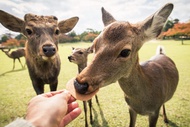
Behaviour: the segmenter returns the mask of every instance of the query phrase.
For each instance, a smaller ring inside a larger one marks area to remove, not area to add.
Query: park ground
[[[190,111],[189,113],[190,105],[190,45],[190,41],[185,41],[183,46],[180,41],[175,41],[171,40],[167,41],[160,41],[155,40],[148,42],[143,46],[139,52],[140,61],[148,60],[151,56],[155,55],[157,46],[162,44],[165,48],[166,54],[174,60],[178,69],[180,78],[178,86],[176,91],[172,99],[166,103],[166,107],[167,115],[170,121],[168,125],[163,122],[162,111],[161,109],[157,125],[159,127],[188,127],[190,124]],[[27,104],[32,97],[36,96],[31,83],[28,72],[27,67],[24,70],[16,59],[16,66],[14,72],[12,69],[13,64],[13,60],[7,57],[4,53],[0,51],[0,116],[0,127],[4,126],[18,117],[25,117]],[[93,97],[93,114],[94,122],[92,127],[123,127],[129,124],[129,118],[128,109],[127,105],[124,100],[123,93],[119,86],[117,82],[101,89],[97,94],[100,102],[100,106],[97,105]],[[59,81],[58,90],[64,89],[67,82],[71,78],[76,76],[77,72],[77,66],[74,64],[69,62],[67,58],[71,53],[72,47],[87,47],[91,45],[91,43],[78,42],[80,43],[67,43],[59,45],[59,52],[61,59],[61,71],[59,77]],[[84,127],[84,114],[82,113],[79,117],[67,126],[70,127]],[[136,125],[138,127],[144,127],[148,126],[148,119],[146,116],[142,116],[138,115]],[[49,92],[49,87],[47,84],[44,91]],[[82,109],[83,109],[82,102],[78,101]],[[89,55],[89,61],[92,59],[93,55]],[[24,58],[21,58],[23,65],[25,62]]]

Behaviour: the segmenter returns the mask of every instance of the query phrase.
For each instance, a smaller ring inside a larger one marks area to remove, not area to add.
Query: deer
[[[87,48],[76,48],[72,47],[72,53],[69,57],[68,55],[68,60],[73,63],[76,64],[77,64],[78,68],[78,73],[79,73],[87,66],[88,56],[89,54],[93,53],[93,50],[91,50],[91,47]],[[92,99],[91,99],[87,101],[83,101],[83,104],[85,116],[85,127],[88,127],[87,112],[87,102],[89,107],[90,113],[90,123],[93,124],[92,108]],[[97,105],[98,104],[99,105],[98,97],[99,96],[95,95]]]
[[[1,49],[9,58],[13,59],[13,66],[12,70],[16,69],[15,68],[15,61],[17,58],[20,63],[23,69],[24,67],[20,59],[21,57],[25,57],[25,48],[20,48],[16,50],[11,52],[10,54],[10,50],[12,49],[4,50],[6,49]]]
[[[33,87],[37,95],[40,94],[44,93],[44,85],[48,83],[51,91],[56,91],[57,89],[58,81],[58,77],[60,70],[61,61],[58,52],[58,47],[59,37],[60,33],[64,34],[72,30],[80,18],[76,17],[72,17],[68,19],[64,20],[58,22],[58,18],[55,16],[49,16],[37,15],[29,13],[24,15],[24,20],[10,14],[1,10],[0,11],[0,23],[5,27],[12,31],[17,32],[19,32],[23,34],[27,37],[27,41],[25,45],[26,50],[25,53],[26,62],[28,69],[28,70]]]
[[[179,80],[179,76],[177,68],[173,60],[164,54],[160,53],[154,57],[154,59],[139,63],[139,57],[138,52],[145,42],[157,37],[161,32],[164,25],[166,21],[173,9],[173,3],[168,3],[160,9],[144,20],[136,23],[130,23],[126,21],[119,21],[114,18],[111,14],[102,7],[102,18],[104,25],[104,29],[94,41],[91,47],[95,53],[91,63],[79,74],[72,81],[75,89],[79,94],[86,95],[91,94],[101,88],[111,84],[118,81],[120,87],[124,93],[125,100],[128,105],[129,112],[130,118],[129,127],[135,127],[136,122],[137,114],[148,116],[149,127],[154,127],[156,126],[159,115],[160,108],[163,106],[163,114],[164,122],[167,123],[169,122],[167,116],[166,117],[165,103],[171,99],[177,89],[177,85]]]

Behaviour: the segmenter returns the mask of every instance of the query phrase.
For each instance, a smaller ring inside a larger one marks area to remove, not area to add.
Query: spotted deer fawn
[[[58,38],[60,33],[66,33],[70,31],[71,31],[78,21],[78,17],[74,17],[58,22],[58,21],[57,17],[53,16],[40,16],[32,14],[27,14],[24,16],[24,20],[23,20],[5,12],[1,10],[0,11],[0,23],[7,28],[15,32],[19,32],[24,34],[27,37],[28,41],[27,41],[25,46],[26,50],[26,61],[28,68],[29,74],[36,94],[40,94],[44,92],[44,84],[50,84],[50,90],[54,92],[57,88],[58,81],[58,77],[60,70],[60,63],[61,65],[60,58],[58,52],[58,44],[59,40]]]
[[[68,57],[69,61],[75,64],[77,64],[78,68],[78,73],[80,73],[87,65],[88,55],[93,52],[91,49],[92,48],[72,48],[72,54],[69,56]],[[85,127],[88,127],[87,112],[87,102],[88,102],[90,113],[90,121],[91,125],[93,123],[92,108],[92,101],[91,99],[87,101],[83,101],[83,104],[85,116]],[[95,95],[96,101],[99,106],[98,96],[96,95]]]
[[[133,24],[123,21],[118,21],[108,12],[102,7],[102,18],[105,28],[101,33],[94,41],[92,47],[95,53],[92,63],[87,66],[76,78],[74,84],[76,91],[82,94],[88,94],[93,92],[100,88],[115,82],[118,81],[120,86],[124,93],[126,101],[129,107],[130,121],[130,127],[135,127],[136,120],[137,114],[147,115],[149,119],[149,127],[155,127],[158,119],[159,113],[161,106],[163,106],[164,115],[163,113],[165,122],[169,122],[168,121],[165,110],[164,103],[171,99],[173,95],[176,90],[179,78],[178,71],[174,62],[170,58],[163,54],[158,54],[155,58],[139,64],[139,59],[138,52],[144,43],[149,40],[157,37],[160,33],[168,17],[173,9],[173,4],[169,3],[162,7],[162,8],[146,19],[144,21]]]

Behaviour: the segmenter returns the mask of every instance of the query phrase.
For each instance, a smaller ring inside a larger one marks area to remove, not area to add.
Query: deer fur
[[[72,54],[69,56],[68,57],[69,61],[75,64],[77,64],[78,68],[78,73],[79,73],[87,66],[88,56],[91,53],[93,53],[93,49],[92,51],[90,46],[90,48],[74,48],[73,46],[72,50]],[[85,116],[85,127],[88,127],[87,110],[87,104],[88,102],[90,113],[90,123],[93,124],[92,108],[92,99],[91,99],[87,101],[83,101],[83,104]],[[99,106],[98,96],[96,95],[95,95],[96,101]]]
[[[58,22],[58,21],[57,17],[53,16],[40,16],[32,14],[27,14],[24,16],[24,20],[23,20],[5,12],[1,10],[0,11],[0,23],[7,28],[15,32],[19,32],[24,34],[27,37],[28,41],[27,41],[25,46],[26,50],[26,61],[28,68],[29,73],[33,86],[37,95],[38,94],[44,93],[44,85],[46,84],[50,84],[50,90],[52,91],[56,91],[58,82],[58,77],[60,70],[60,65],[61,63],[60,58],[58,52],[58,44],[59,40],[58,38],[60,33],[66,33],[70,31],[71,31],[78,21],[79,17],[74,17]]]
[[[21,57],[25,57],[25,48],[20,48],[16,50],[11,52],[10,54],[10,50],[12,49],[4,50],[6,49],[1,49],[9,58],[13,59],[13,66],[12,70],[16,69],[15,68],[15,61],[17,58],[20,63],[23,69],[24,67],[21,61],[20,60]]]
[[[161,106],[163,106],[164,116],[164,120],[168,122],[166,115],[164,103],[171,99],[173,95],[176,90],[179,79],[178,71],[174,62],[167,56],[159,53],[155,58],[139,64],[139,57],[138,52],[139,50],[145,42],[157,37],[160,33],[168,17],[173,9],[173,4],[168,3],[159,10],[149,17],[143,21],[135,24],[132,24],[128,22],[115,20],[113,16],[102,7],[102,16],[105,27],[101,33],[94,41],[92,47],[95,53],[92,63],[87,66],[76,78],[74,84],[76,91],[82,94],[88,94],[93,92],[100,88],[115,82],[118,81],[120,86],[124,93],[126,101],[129,107],[130,121],[130,127],[135,127],[136,118],[137,114],[147,115],[149,119],[149,127],[155,127],[158,119],[159,113]],[[80,85],[80,89],[78,88]]]

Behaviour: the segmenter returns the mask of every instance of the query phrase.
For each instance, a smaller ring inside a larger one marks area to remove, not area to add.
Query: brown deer
[[[149,17],[143,21],[135,24],[130,24],[129,22],[121,21],[116,21],[112,15],[102,8],[102,16],[105,27],[101,34],[94,40],[92,47],[95,52],[95,54],[91,64],[90,64],[78,75],[74,81],[74,86],[77,92],[81,94],[88,94],[92,93],[101,87],[105,86],[118,81],[121,88],[124,91],[125,99],[129,107],[130,121],[130,127],[135,127],[136,120],[137,114],[148,115],[150,127],[155,127],[158,119],[159,113],[161,106],[163,106],[164,116],[165,122],[168,122],[165,111],[164,103],[171,99],[173,95],[176,90],[179,78],[178,71],[175,64],[170,58],[163,54],[159,54],[153,59],[139,64],[138,52],[141,47],[145,42],[158,36],[160,33],[168,17],[173,9],[173,4],[168,3],[159,10]]]
[[[9,58],[13,59],[13,69],[11,70],[14,70],[15,66],[15,61],[17,58],[20,63],[23,69],[24,67],[21,61],[20,62],[20,58],[25,56],[25,48],[20,48],[16,50],[11,52],[10,54],[10,50],[12,49],[4,50],[6,49],[1,49]]]
[[[91,48],[74,48],[73,46],[72,50],[72,54],[69,56],[68,57],[69,61],[75,64],[77,64],[78,68],[78,73],[80,73],[87,65],[88,55],[91,53],[93,53],[93,49],[92,51]],[[93,118],[92,113],[92,101],[91,99],[87,101],[83,101],[83,104],[85,116],[85,127],[88,127],[87,112],[87,102],[88,102],[90,113],[90,123],[93,124],[93,122],[92,118],[93,120],[92,116]],[[98,96],[96,95],[95,95],[96,101],[99,106]]]
[[[0,23],[4,26],[10,30],[23,33],[27,38],[28,40],[26,43],[26,61],[28,68],[30,77],[32,81],[33,86],[36,92],[36,94],[39,94],[44,93],[44,84],[50,84],[50,90],[54,92],[57,88],[58,81],[58,77],[60,70],[60,63],[61,65],[60,58],[58,52],[58,44],[59,40],[58,38],[60,33],[66,33],[70,31],[71,31],[78,21],[79,17],[75,17],[58,22],[58,21],[57,17],[53,16],[40,16],[32,14],[27,14],[24,16],[24,20],[23,20],[5,12],[1,10],[0,11]]]

